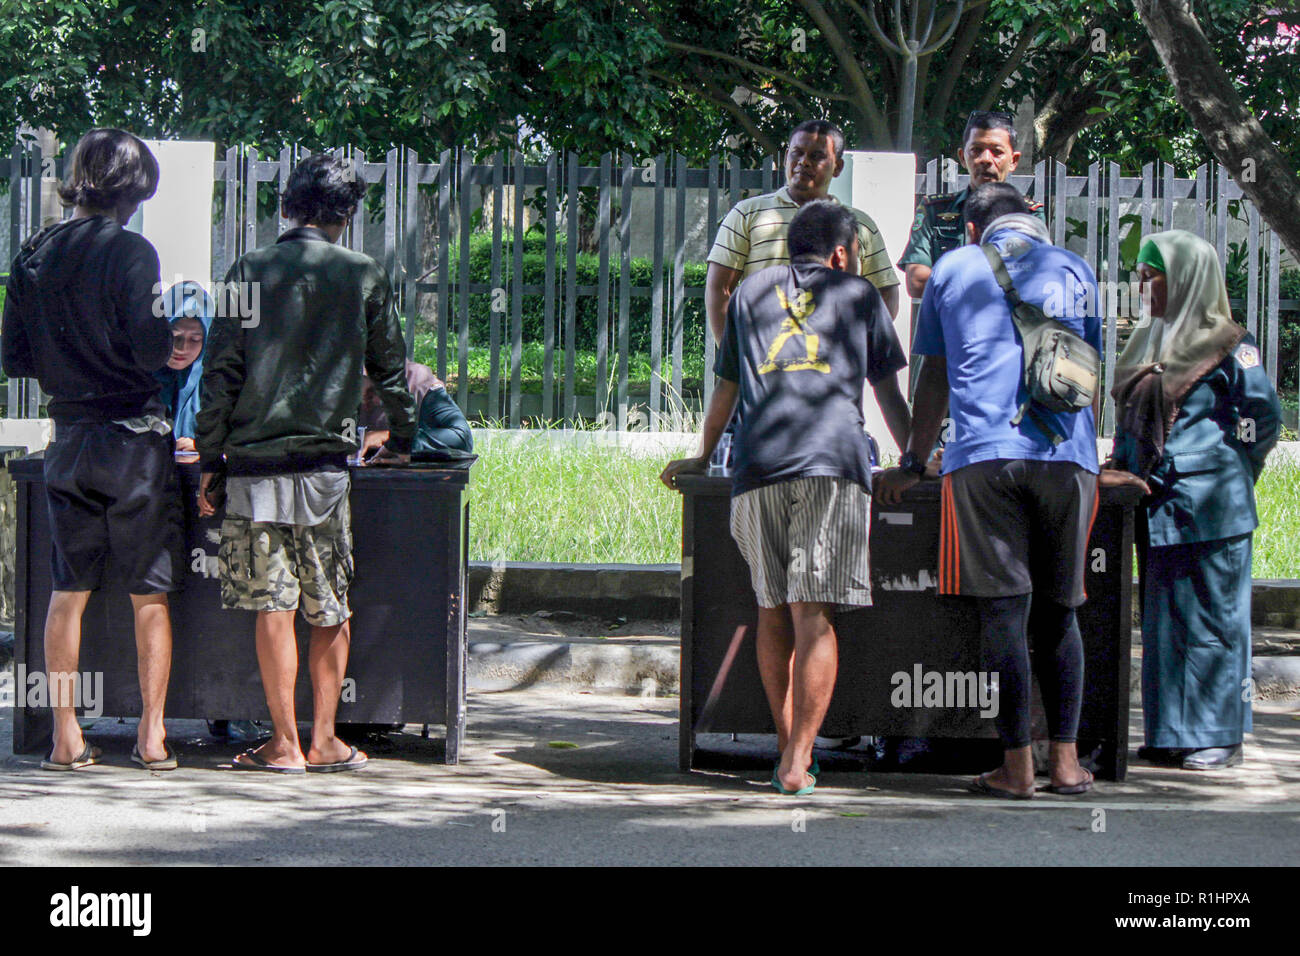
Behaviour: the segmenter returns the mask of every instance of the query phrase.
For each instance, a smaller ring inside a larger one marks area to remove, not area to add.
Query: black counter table
[[[426,723],[446,726],[445,762],[457,764],[465,733],[466,610],[464,600],[468,542],[468,506],[464,500],[471,469],[465,464],[352,468],[350,500],[356,574],[348,598],[352,610],[350,659],[337,720],[352,723]],[[221,514],[205,520],[196,514],[197,464],[182,464],[181,477],[188,569],[184,589],[172,595],[173,659],[165,714],[167,718],[268,719],[255,651],[253,612],[222,610],[216,560]],[[43,629],[51,589],[50,536],[41,455],[9,461],[17,487],[15,666],[28,674],[44,668]],[[120,585],[109,584],[91,597],[83,622],[79,671],[103,674],[103,716],[139,716],[140,707],[131,601]],[[45,708],[25,708],[24,687],[17,685],[13,751],[34,752],[49,748],[52,712]],[[312,711],[306,647],[310,628],[297,616],[300,662],[295,708],[300,720],[310,720]],[[110,564],[108,582],[118,580]]]
[[[821,734],[839,737],[859,735],[964,739],[980,745],[997,734],[991,717],[981,717],[978,706],[956,707],[895,705],[905,684],[893,676],[979,672],[979,626],[972,600],[937,596],[940,482],[926,480],[908,491],[900,505],[872,507],[871,555],[874,606],[836,614],[839,658],[838,680]],[[747,567],[729,531],[730,477],[687,475],[676,480],[683,497],[681,684],[679,759],[681,769],[735,762],[697,746],[697,734],[774,734],[757,667],[754,634],[758,613]],[[1130,488],[1103,489],[1090,541],[1085,603],[1078,614],[1085,655],[1085,691],[1079,736],[1081,757],[1093,753],[1100,777],[1123,780],[1126,770],[1129,715],[1134,506],[1140,495]],[[1046,737],[1036,688],[1034,737]]]

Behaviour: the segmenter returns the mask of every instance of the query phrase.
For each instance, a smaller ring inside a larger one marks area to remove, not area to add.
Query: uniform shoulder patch
[[[954,194],[935,194],[926,196],[924,202],[928,205],[932,205],[944,202],[951,202],[954,198]]]
[[[1259,352],[1256,346],[1248,344],[1242,344],[1237,349],[1235,355],[1237,362],[1245,369],[1249,369],[1260,365],[1260,357]]]
[[[1039,202],[1027,201],[1028,206],[1031,211],[1036,212],[1043,208],[1043,204]]]

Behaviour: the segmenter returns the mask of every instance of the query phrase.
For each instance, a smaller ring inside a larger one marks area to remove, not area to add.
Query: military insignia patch
[[[940,213],[937,218],[945,222],[950,222],[956,220],[960,217],[959,213],[952,212],[948,213]]]
[[[1245,369],[1249,369],[1258,366],[1260,362],[1260,358],[1258,350],[1254,345],[1241,345],[1236,352],[1236,358],[1239,364]]]

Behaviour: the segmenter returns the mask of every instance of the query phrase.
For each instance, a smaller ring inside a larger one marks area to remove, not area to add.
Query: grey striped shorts
[[[815,475],[764,486],[732,498],[729,529],[750,569],[753,588],[760,607],[771,608],[794,602],[816,602],[855,606],[871,605],[869,550],[870,496],[863,486],[847,478]]]

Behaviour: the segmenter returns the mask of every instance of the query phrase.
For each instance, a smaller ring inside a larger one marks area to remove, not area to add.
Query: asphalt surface
[[[106,751],[105,764],[70,774],[42,772],[37,755],[11,755],[12,714],[0,708],[0,865],[165,865],[550,864],[1093,865],[1282,865],[1300,862],[1300,712],[1258,710],[1244,765],[1226,771],[1193,773],[1133,763],[1125,783],[1099,782],[1092,794],[1071,798],[1041,795],[1028,802],[1011,802],[965,793],[968,776],[825,771],[813,795],[783,798],[770,788],[764,771],[678,773],[676,699],[528,690],[472,694],[467,755],[458,767],[440,764],[442,745],[415,732],[393,735],[390,753],[372,753],[369,767],[355,773],[293,777],[231,771],[228,761],[244,747],[214,740],[200,721],[169,721],[170,740],[181,755],[181,770],[151,774],[129,763],[135,722],[103,718],[86,735]],[[1134,709],[1134,731],[1140,736],[1140,711]]]

